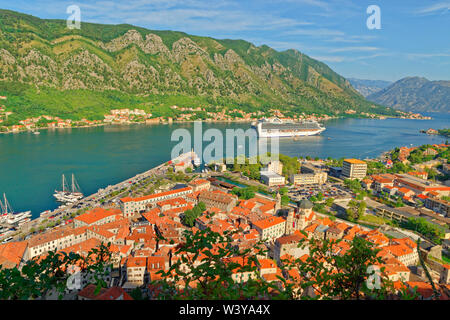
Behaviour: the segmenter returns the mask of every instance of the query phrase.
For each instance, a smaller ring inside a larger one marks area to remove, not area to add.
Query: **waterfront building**
[[[306,174],[314,174],[317,181],[317,183],[322,184],[326,183],[328,176],[328,175],[326,172],[319,168],[311,164],[303,164],[301,167],[301,173]]]
[[[125,217],[129,217],[138,212],[142,212],[146,210],[148,205],[152,205],[160,201],[161,201],[178,197],[184,197],[192,193],[192,187],[187,187],[154,194],[137,198],[126,197],[119,200],[119,204],[122,212]]]
[[[101,225],[112,222],[116,220],[116,216],[120,216],[122,212],[118,209],[111,209],[95,208],[85,213],[78,216],[73,219],[75,228],[94,225]]]
[[[361,160],[357,159],[346,159],[343,161],[342,174],[343,179],[344,178],[355,179],[363,179],[367,174],[367,163]]]
[[[62,227],[54,229],[50,232],[39,234],[32,237],[28,240],[28,246],[27,259],[31,259],[35,257],[46,253],[49,251],[56,251],[61,250],[86,240],[86,227],[83,227],[74,229],[67,227]]]
[[[404,187],[408,188],[412,190],[417,194],[428,194],[434,192],[442,196],[448,196],[450,193],[450,187],[440,184],[432,182],[413,176],[406,174],[396,174],[396,184],[400,187]]]
[[[327,181],[327,177],[328,175],[325,171],[320,168],[317,167],[310,162],[309,164],[302,164],[300,171],[302,173],[311,173],[316,175],[318,180],[319,180],[319,183],[324,183]]]
[[[296,185],[303,185],[318,184],[322,184],[326,183],[327,179],[327,173],[323,172],[319,172],[317,173],[308,173],[292,174],[290,177],[290,182]]]

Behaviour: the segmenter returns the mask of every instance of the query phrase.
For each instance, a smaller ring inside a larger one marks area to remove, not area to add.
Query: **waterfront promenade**
[[[165,175],[168,169],[167,162],[161,164],[135,176],[120,182],[114,185],[110,185],[103,189],[99,189],[96,193],[90,195],[72,204],[60,207],[52,211],[46,212],[44,216],[41,216],[34,219],[17,227],[15,232],[1,237],[4,238],[12,236],[14,241],[20,241],[24,234],[28,233],[33,229],[37,232],[41,224],[45,222],[61,220],[61,224],[65,224],[63,218],[70,217],[78,212],[82,212],[87,209],[97,207],[103,205],[104,200],[108,198],[110,203],[118,203],[118,200],[123,196],[128,195],[132,187],[140,185],[145,179]],[[176,159],[171,159],[171,162],[175,163],[179,161],[184,161],[195,158],[196,154],[192,151],[187,153],[179,155]],[[7,224],[3,224],[4,227],[13,227]],[[113,196],[111,195],[117,193]]]

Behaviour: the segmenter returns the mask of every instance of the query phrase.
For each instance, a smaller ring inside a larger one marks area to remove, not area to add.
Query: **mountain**
[[[366,100],[352,87],[348,80],[336,73],[325,64],[293,49],[279,52],[265,45],[257,46],[242,40],[223,40],[190,35],[182,32],[151,30],[126,24],[110,25],[82,23],[80,29],[68,29],[65,20],[48,20],[7,10],[0,10],[0,95],[7,96],[6,107],[15,113],[9,117],[10,122],[25,116],[36,116],[40,114],[57,115],[63,118],[79,119],[83,117],[90,119],[100,119],[111,109],[119,107],[140,107],[158,116],[170,114],[172,105],[232,108],[239,108],[246,111],[266,111],[275,107],[291,113],[302,112],[335,115],[344,115],[350,110],[390,115],[395,114],[394,110],[377,105]]]
[[[403,111],[426,112],[437,112],[446,113],[450,112],[450,81],[430,81],[422,77],[406,77],[396,82],[384,89],[368,96],[367,99],[374,102]]]
[[[365,97],[366,97],[387,87],[393,83],[389,81],[377,80],[368,80],[352,78],[348,78],[349,81],[354,88],[361,94]]]

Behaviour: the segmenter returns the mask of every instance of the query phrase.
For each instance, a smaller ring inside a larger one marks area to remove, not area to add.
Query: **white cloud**
[[[443,2],[437,3],[427,7],[420,9],[415,12],[418,14],[425,14],[442,13],[446,13],[450,12],[450,1],[447,1]]]
[[[343,52],[367,51],[376,51],[381,49],[377,47],[363,46],[353,46],[351,47],[345,47],[341,48],[331,49],[330,52],[335,52],[333,53],[339,52]]]
[[[350,62],[361,61],[363,64],[365,60],[373,59],[379,57],[385,56],[389,56],[392,54],[386,53],[375,53],[377,54],[358,56],[338,56],[334,55],[320,56],[313,55],[312,57],[315,59],[326,62],[333,62],[337,63],[346,62]]]
[[[128,3],[118,3],[111,1],[99,1],[81,5],[82,15],[86,20],[104,23],[126,23],[146,26],[151,29],[153,25],[159,29],[163,28],[188,32],[226,32],[256,30],[274,30],[311,25],[314,23],[297,19],[287,18],[277,15],[272,12],[266,13],[250,12],[239,7],[234,2],[222,1],[213,1],[209,2],[192,0],[135,0]]]
[[[407,53],[406,55],[408,59],[413,60],[421,59],[425,59],[441,57],[450,57],[450,53]]]
[[[299,29],[291,30],[283,32],[283,35],[302,35],[316,37],[338,36],[344,36],[345,34],[344,32],[337,30],[333,29],[319,28],[317,29]]]
[[[345,57],[339,56],[319,56],[313,55],[312,58],[323,62],[334,62],[338,63],[343,62],[345,61]]]
[[[344,43],[360,43],[370,41],[378,38],[376,37],[378,36],[370,36],[362,35],[364,36],[352,35],[347,35],[343,36],[337,36],[329,39],[325,39],[325,41],[329,42]]]

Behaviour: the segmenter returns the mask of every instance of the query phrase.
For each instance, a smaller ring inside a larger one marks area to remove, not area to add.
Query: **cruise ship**
[[[271,118],[269,119],[263,119],[253,126],[257,130],[258,137],[262,138],[279,137],[289,137],[306,136],[310,136],[317,135],[327,129],[321,126],[318,122],[314,121],[300,121],[302,122],[285,121],[278,118]]]

